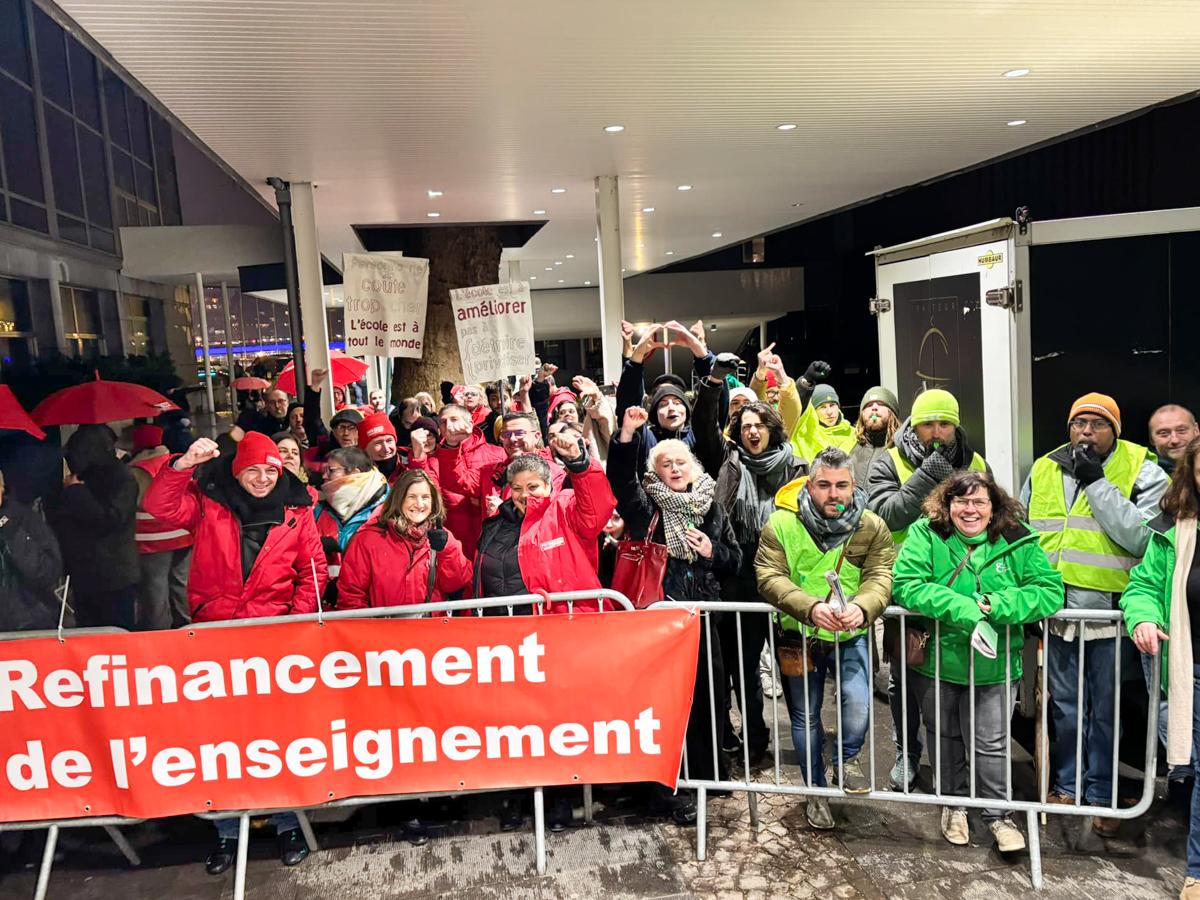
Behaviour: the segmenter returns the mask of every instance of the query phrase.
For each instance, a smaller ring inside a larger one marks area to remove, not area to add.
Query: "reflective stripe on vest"
[[[916,470],[899,451],[895,446],[887,450],[894,464],[900,485],[906,483]],[[974,453],[967,470],[982,472],[987,472],[986,462],[978,453]],[[897,550],[907,536],[908,527],[891,532]]]
[[[1039,542],[1051,565],[1062,574],[1064,582],[1077,587],[1120,594],[1128,584],[1128,572],[1140,560],[1110,538],[1094,516],[1084,488],[1079,490],[1071,509],[1067,511],[1062,468],[1048,455],[1034,462],[1030,478],[1030,523],[1039,533]],[[1124,498],[1129,499],[1143,463],[1151,458],[1148,448],[1118,439],[1104,467],[1105,478],[1116,487]]]
[[[845,545],[823,552],[818,548],[797,514],[789,510],[777,510],[769,521],[784,550],[792,583],[809,595],[822,599],[829,596],[830,590],[824,574],[837,568],[837,561]],[[805,624],[785,613],[777,613],[777,619],[784,630],[801,632],[828,641],[847,641],[867,632],[866,627],[850,633],[834,634]],[[838,573],[848,600],[858,592],[862,571],[845,559]]]

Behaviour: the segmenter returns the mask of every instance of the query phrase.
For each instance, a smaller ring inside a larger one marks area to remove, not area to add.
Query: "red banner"
[[[699,619],[683,611],[407,620],[351,620],[128,634],[0,642],[0,822],[112,815],[147,818],[215,810],[303,807],[352,796],[547,785],[652,781],[675,785],[697,665]]]

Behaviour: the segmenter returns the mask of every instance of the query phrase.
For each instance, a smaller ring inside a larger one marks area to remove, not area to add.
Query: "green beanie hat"
[[[870,404],[876,402],[881,403],[891,410],[893,414],[899,416],[899,405],[896,396],[893,392],[882,386],[876,386],[871,388],[864,394],[859,407],[860,411]]]
[[[959,404],[955,397],[949,392],[941,389],[931,389],[922,393],[914,400],[910,420],[913,425],[940,421],[949,422],[956,426],[960,424]]]
[[[811,396],[810,403],[814,410],[830,402],[840,404],[840,400],[836,391],[830,384],[822,383],[815,387]]]

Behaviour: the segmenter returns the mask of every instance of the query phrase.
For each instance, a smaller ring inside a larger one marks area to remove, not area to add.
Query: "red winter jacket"
[[[467,473],[487,467],[507,458],[502,447],[488,444],[482,433],[476,429],[458,447],[452,448],[439,444],[433,457],[411,462],[409,466],[427,471],[440,487],[447,508],[446,527],[461,543],[468,557],[472,557],[479,538],[483,514],[480,509],[477,495],[478,477],[465,476],[465,481],[460,479],[460,472]]]
[[[222,491],[241,490],[230,474],[231,459],[220,459],[206,466],[195,481],[191,470],[180,471],[166,464],[148,489],[143,505],[146,511],[165,523],[191,531],[195,539],[188,591],[192,621],[213,621],[316,612],[318,596],[327,582],[327,568],[313,517],[310,501],[304,486],[286,471],[282,477],[285,493],[282,523],[271,527],[255,561],[249,578],[243,582],[241,559],[241,525],[230,508],[219,500]],[[311,560],[317,565],[315,586]]]
[[[523,580],[530,591],[551,593],[594,589],[601,587],[598,575],[598,539],[617,504],[603,468],[593,459],[584,471],[571,473],[572,489],[562,490],[556,487],[550,498],[529,498],[518,544],[518,561]],[[574,603],[573,609],[579,612],[597,611],[599,605],[594,600]],[[567,613],[567,603],[551,603],[546,610],[552,613]],[[605,609],[616,608],[610,601],[605,601]]]
[[[512,494],[505,480],[506,469],[511,461],[506,454],[501,459],[480,468],[464,470],[460,456],[455,473],[459,486],[465,489],[475,498],[481,522],[495,513],[489,511],[488,498],[494,495],[506,501]],[[556,491],[562,489],[567,473],[548,448],[540,448],[532,452],[547,461],[551,470],[553,487]],[[441,467],[441,472],[445,473],[445,467]]]
[[[344,558],[338,585],[338,609],[424,604],[429,591],[430,544],[427,538],[418,543],[398,536],[392,527],[376,521],[361,528],[351,541]],[[446,547],[437,553],[433,590],[428,602],[442,602],[448,594],[466,587],[471,581],[472,564],[464,555],[462,544],[449,532]]]

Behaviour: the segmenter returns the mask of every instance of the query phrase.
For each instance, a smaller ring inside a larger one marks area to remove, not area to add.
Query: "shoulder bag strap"
[[[436,573],[436,567],[438,552],[430,546],[430,557],[428,567],[427,592],[425,598],[425,604],[431,602],[435,587]]]
[[[966,554],[954,570],[946,586],[951,587],[968,563],[971,556],[976,546],[972,544],[968,549]]]
[[[651,518],[644,540],[647,544],[652,543],[657,526],[660,520],[660,510],[656,507],[655,511]]]

